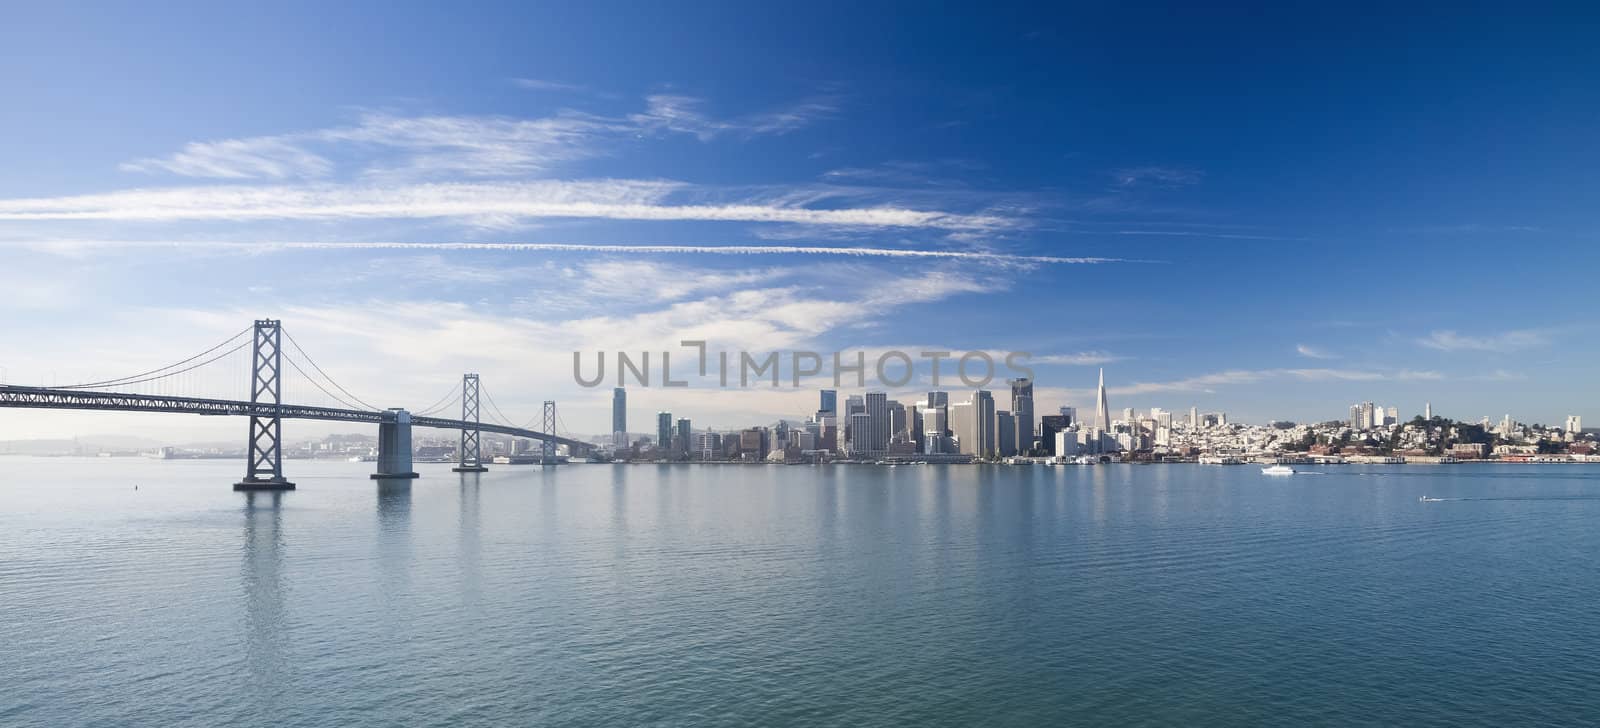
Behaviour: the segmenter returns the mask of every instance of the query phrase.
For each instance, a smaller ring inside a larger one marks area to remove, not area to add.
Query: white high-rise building
[[[995,407],[992,395],[988,390],[976,390],[969,401],[950,405],[949,410],[950,428],[959,441],[960,453],[980,458],[993,456],[996,452],[995,421]]]
[[[1508,413],[1503,416],[1500,424],[1499,431],[1500,435],[1511,435],[1515,430],[1517,424]]]
[[[924,446],[922,451],[926,454],[941,454],[947,426],[946,418],[947,408],[943,407],[920,409],[923,423]],[[924,403],[918,403],[920,407]]]
[[[1111,423],[1107,398],[1104,382],[1104,371],[1102,367],[1099,371],[1099,381],[1097,395],[1097,406],[1095,426],[1102,431],[1110,431]]]
[[[996,420],[996,408],[992,393],[986,390],[977,390],[973,395],[972,401],[975,408],[974,414],[977,422],[978,452],[981,457],[992,457],[997,453]]]
[[[1431,402],[1425,403],[1424,418],[1426,420],[1432,420],[1433,416],[1431,408]]]
[[[1197,430],[1200,426],[1198,407],[1192,406],[1189,412],[1189,428],[1192,430]]]
[[[1581,433],[1582,429],[1581,416],[1577,415],[1570,415],[1566,417],[1565,430],[1568,434],[1575,435]]]

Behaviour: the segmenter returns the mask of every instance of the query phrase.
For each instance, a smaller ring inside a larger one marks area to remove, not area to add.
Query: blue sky
[[[1515,6],[1399,14],[1386,6],[1229,10],[1159,5],[1039,9],[995,4],[930,14],[923,5],[585,4],[580,8],[478,5],[471,9],[342,3],[257,7],[42,4],[9,10],[0,43],[16,61],[0,65],[0,286],[0,374],[10,383],[88,380],[156,366],[201,350],[260,316],[280,316],[331,373],[367,400],[422,408],[465,370],[481,370],[506,409],[533,414],[542,398],[557,398],[573,431],[606,431],[606,396],[572,385],[570,351],[661,349],[692,335],[724,348],[1027,350],[1036,354],[1041,409],[1088,404],[1097,366],[1106,366],[1114,407],[1225,410],[1237,419],[1334,419],[1359,400],[1468,418],[1503,414],[1546,423],[1576,412],[1597,421],[1593,292],[1599,105],[1595,12]],[[633,430],[662,408],[722,427],[805,414],[813,392],[712,392],[636,392]],[[122,428],[135,418],[0,414],[0,438]],[[189,435],[227,426],[165,419],[148,426]],[[788,252],[733,256],[704,249],[748,245]],[[340,247],[350,243],[450,243],[454,248]],[[530,243],[522,249],[471,248],[470,243]],[[982,253],[962,259],[906,253]]]

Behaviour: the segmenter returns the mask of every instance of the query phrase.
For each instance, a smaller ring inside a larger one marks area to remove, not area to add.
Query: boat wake
[[[1484,502],[1507,501],[1600,501],[1600,495],[1559,495],[1501,496],[1441,498],[1424,495],[1418,498],[1419,502]]]

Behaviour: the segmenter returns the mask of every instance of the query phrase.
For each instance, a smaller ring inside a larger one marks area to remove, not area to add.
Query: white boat
[[[1297,472],[1291,467],[1284,465],[1273,465],[1261,469],[1262,474],[1267,475],[1292,475]]]

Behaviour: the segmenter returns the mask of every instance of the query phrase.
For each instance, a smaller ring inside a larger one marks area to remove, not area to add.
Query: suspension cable
[[[253,325],[244,329],[218,344],[200,353],[178,362],[156,369],[141,373],[108,380],[54,387],[58,389],[81,389],[104,386],[116,386],[150,381],[181,372],[170,372],[156,376],[152,376],[183,365],[207,355],[227,345],[243,335],[252,331]],[[241,345],[221,355],[226,356],[243,347]],[[197,366],[204,366],[222,357],[216,357]],[[191,367],[180,371],[189,371],[197,367]]]
[[[203,367],[235,353],[251,343],[248,340],[240,343],[233,348],[208,360],[195,364],[183,369],[176,370],[159,375],[140,379],[112,380],[105,382],[74,385],[56,388],[61,389],[82,389],[101,386],[123,386],[161,380]]]
[[[428,416],[436,412],[441,411],[444,407],[448,406],[451,400],[455,399],[460,391],[460,383],[458,382],[450,391],[431,406],[417,412],[417,416]]]
[[[490,394],[480,383],[480,394],[483,400],[489,404],[492,411],[500,416],[498,423],[511,428],[528,430],[526,426],[518,428],[513,423],[511,419],[500,410]]]
[[[283,358],[298,372],[323,393],[351,410],[360,410],[363,408],[341,398],[321,385],[316,379],[310,376],[297,364],[292,356],[288,356]],[[376,408],[366,405],[367,410],[376,411]]]
[[[324,377],[328,383],[368,410],[377,411],[381,409],[366,402],[349,391],[328,375],[318,366],[314,360],[298,343],[287,329],[281,329],[283,333],[289,340],[291,344],[307,361],[313,369]],[[310,379],[308,374],[296,367],[297,370]],[[318,384],[319,389],[323,388]]]

